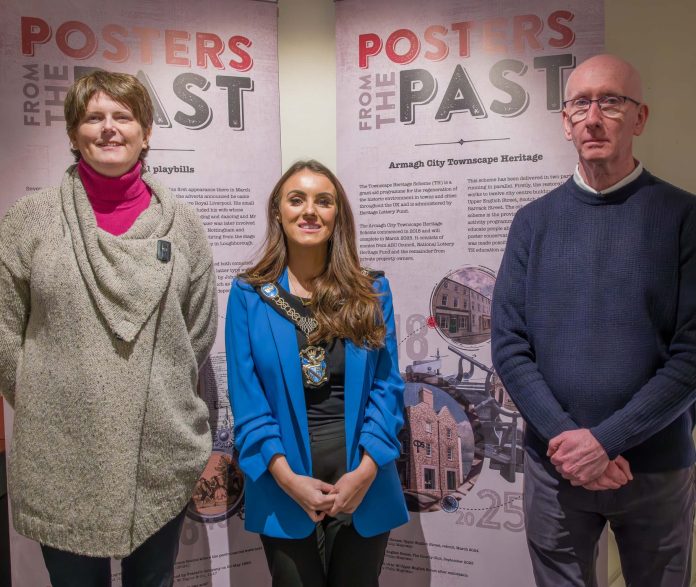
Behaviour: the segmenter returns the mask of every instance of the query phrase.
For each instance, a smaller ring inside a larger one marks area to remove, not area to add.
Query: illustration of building
[[[419,404],[406,407],[406,423],[402,438],[404,445],[404,454],[399,464],[401,480],[405,490],[425,494],[438,499],[456,490],[463,482],[461,444],[456,421],[447,407],[443,407],[439,412],[435,412],[432,391],[424,387],[419,390]]]
[[[454,341],[474,344],[489,339],[491,330],[491,299],[454,278],[446,277],[439,284],[434,294],[432,308],[437,324],[442,332]]]

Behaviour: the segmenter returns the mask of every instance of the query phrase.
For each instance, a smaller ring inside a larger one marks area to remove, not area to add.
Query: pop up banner
[[[564,80],[577,63],[603,50],[604,29],[602,0],[495,2],[479,0],[337,0],[338,175],[348,191],[358,221],[361,260],[369,267],[385,270],[394,292],[400,363],[406,386],[406,425],[402,433],[403,455],[398,465],[412,521],[391,534],[382,577],[384,586],[422,586],[534,585],[525,539],[522,497],[524,422],[495,373],[490,352],[491,298],[510,223],[517,209],[561,184],[572,172],[578,156],[563,136],[560,116]]]
[[[79,76],[95,68],[134,73],[147,88],[155,105],[155,122],[147,162],[150,171],[178,197],[195,205],[206,227],[214,252],[219,294],[219,335],[208,364],[201,375],[201,393],[210,407],[214,451],[188,509],[176,571],[175,585],[190,586],[257,584],[266,579],[265,560],[257,537],[243,531],[243,478],[232,456],[233,432],[227,388],[223,333],[225,307],[231,279],[251,256],[265,230],[265,200],[280,172],[280,149],[277,50],[277,6],[275,1],[233,0],[208,0],[196,3],[159,0],[103,2],[0,0],[0,91],[3,137],[0,155],[0,216],[25,193],[60,183],[64,171],[72,162],[63,114],[63,102],[70,84]],[[11,532],[13,587],[33,587],[49,585],[38,544]],[[121,585],[116,565],[114,585]],[[11,409],[6,411],[9,426],[12,420]]]

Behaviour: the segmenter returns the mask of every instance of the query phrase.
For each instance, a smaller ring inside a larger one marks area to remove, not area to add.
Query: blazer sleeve
[[[384,276],[375,281],[375,289],[380,296],[384,321],[386,328],[385,345],[379,349],[377,363],[373,380],[366,403],[364,419],[360,434],[359,444],[374,460],[380,468],[398,458],[401,452],[401,444],[398,439],[398,435],[404,424],[404,384],[399,371],[397,346],[392,298],[388,281]]]
[[[235,280],[232,285],[228,302],[225,325],[225,334],[229,395],[234,417],[235,445],[239,453],[239,463],[241,468],[254,482],[266,471],[271,459],[277,454],[285,455],[281,439],[280,428],[272,412],[253,361],[250,331],[251,326],[246,297],[249,293],[242,290],[239,280]]]

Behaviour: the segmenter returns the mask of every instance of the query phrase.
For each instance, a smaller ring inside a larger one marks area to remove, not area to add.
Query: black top
[[[344,421],[345,350],[343,340],[337,338],[316,345],[324,348],[326,352],[326,360],[329,377],[327,381],[319,387],[304,386],[308,425],[310,432],[320,427]],[[310,317],[312,313],[309,305],[300,297],[289,293],[281,286],[276,284],[281,294],[288,302],[301,316]],[[306,334],[296,325],[296,333],[299,351],[308,346]]]
[[[318,427],[344,420],[344,389],[345,367],[345,352],[343,340],[336,338],[329,342],[321,344],[326,350],[329,379],[322,386],[313,388],[305,385],[305,402],[308,420],[308,426],[310,431]],[[298,344],[300,349],[307,344],[305,334],[296,328]]]

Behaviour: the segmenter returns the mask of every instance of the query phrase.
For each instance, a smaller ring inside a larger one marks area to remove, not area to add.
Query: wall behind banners
[[[147,163],[150,171],[178,197],[197,207],[214,251],[219,297],[218,338],[200,378],[200,390],[210,409],[214,451],[187,512],[176,571],[176,585],[229,585],[231,580],[259,584],[258,577],[265,574],[265,562],[257,536],[242,531],[242,476],[232,457],[233,436],[226,381],[223,326],[229,283],[258,246],[265,229],[265,201],[281,170],[277,54],[277,6],[274,0],[207,0],[203,3],[157,0],[100,3],[0,0],[2,129],[0,215],[24,193],[59,183],[66,167],[72,162],[61,107],[68,86],[86,69],[97,67],[136,74],[149,89],[156,107],[154,128]],[[11,532],[13,586],[35,587],[49,584],[37,544]],[[6,410],[9,425],[13,411]]]

